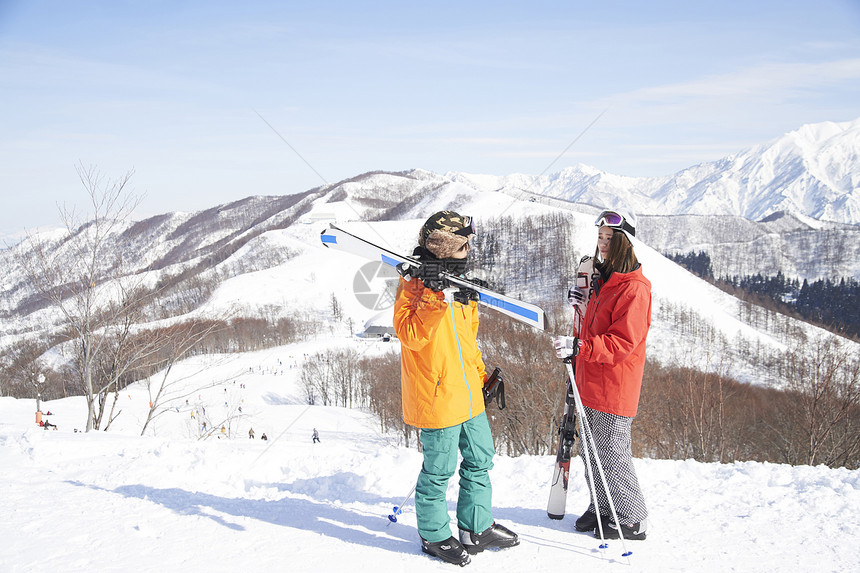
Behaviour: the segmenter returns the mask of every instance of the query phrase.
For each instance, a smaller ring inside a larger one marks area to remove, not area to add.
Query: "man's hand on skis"
[[[417,266],[406,266],[401,263],[397,268],[401,275],[405,277],[407,276],[420,279],[426,287],[436,292],[441,292],[445,290],[449,283],[442,276],[444,269],[443,263],[438,261],[426,261]]]
[[[554,346],[558,358],[563,359],[569,359],[577,356],[582,345],[582,341],[578,337],[563,336],[553,337]]]
[[[456,285],[442,289],[444,296],[444,302],[449,304],[453,302],[458,302],[464,305],[468,305],[471,300],[478,301],[478,292],[467,287]]]
[[[454,294],[454,300],[464,305],[468,305],[470,301],[478,301],[479,297],[477,291],[466,287],[460,287]]]

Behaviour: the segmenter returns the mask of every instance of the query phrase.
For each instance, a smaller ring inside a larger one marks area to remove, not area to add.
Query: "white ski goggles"
[[[595,226],[599,227],[604,226],[624,231],[628,233],[632,236],[635,236],[635,228],[627,222],[627,221],[623,216],[616,212],[612,211],[605,211],[600,214],[595,222]]]

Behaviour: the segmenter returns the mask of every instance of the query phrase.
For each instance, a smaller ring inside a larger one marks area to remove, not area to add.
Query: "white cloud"
[[[646,106],[672,106],[692,101],[709,100],[725,101],[725,97],[737,100],[767,99],[772,103],[784,98],[786,94],[803,92],[808,93],[822,90],[833,84],[847,82],[857,82],[856,89],[860,91],[860,58],[817,63],[795,62],[770,62],[748,67],[733,73],[706,76],[689,81],[643,88],[611,96],[599,101],[613,107]]]

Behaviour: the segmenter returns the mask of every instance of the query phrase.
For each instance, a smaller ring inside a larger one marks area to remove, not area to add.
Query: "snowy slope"
[[[399,446],[361,412],[301,403],[298,373],[304,355],[330,345],[354,345],[364,353],[384,352],[392,345],[335,338],[220,359],[202,357],[182,364],[189,373],[205,369],[183,380],[188,389],[216,385],[193,393],[191,399],[214,413],[225,402],[244,405],[242,418],[232,424],[230,438],[197,441],[190,430],[188,409],[182,399],[143,437],[138,436],[147,405],[146,390],[139,384],[128,388],[120,398],[123,412],[110,432],[74,433],[87,418],[83,398],[71,398],[42,404],[59,431],[43,431],[34,425],[35,401],[0,398],[0,516],[0,572],[13,573],[34,570],[76,572],[336,571],[347,567],[357,573],[385,571],[453,571],[452,567],[421,554],[411,502],[395,525],[385,518],[410,490],[422,462],[419,452]],[[478,554],[468,567],[472,571],[555,571],[566,568],[603,571],[687,572],[850,571],[860,560],[860,471],[754,463],[704,464],[691,461],[634,460],[650,510],[650,534],[645,542],[628,542],[629,564],[620,541],[601,551],[597,539],[573,531],[573,520],[588,503],[582,468],[577,459],[572,466],[567,518],[559,522],[547,519],[545,508],[553,459],[549,456],[497,457],[493,471],[494,517],[520,534],[522,545],[504,551]],[[449,508],[453,516],[458,486],[453,478],[448,491]],[[246,437],[250,427],[269,436],[268,443]],[[320,430],[321,444],[311,444],[312,428]]]
[[[637,235],[650,246],[663,253],[708,252],[716,277],[755,275],[775,276],[780,271],[784,276],[811,281],[849,276],[860,280],[860,225],[847,225],[823,222],[794,214],[779,212],[757,222],[734,216],[720,215],[660,215],[639,217]]]
[[[694,276],[642,242],[636,241],[636,252],[643,264],[644,273],[651,281],[654,300],[652,330],[649,336],[649,356],[662,362],[683,364],[710,371],[719,369],[731,358],[733,377],[746,382],[772,384],[778,382],[771,373],[748,358],[721,353],[724,349],[717,345],[711,346],[711,353],[701,351],[704,341],[696,337],[678,334],[677,313],[684,312],[697,322],[701,331],[712,331],[736,347],[742,343],[777,353],[788,348],[783,332],[754,328],[742,320],[743,306],[738,300]],[[361,325],[379,313],[361,305],[354,293],[353,278],[366,261],[357,257],[324,248],[319,241],[319,233],[326,223],[297,226],[267,233],[264,237],[274,244],[287,245],[300,254],[287,263],[253,273],[244,274],[224,282],[197,314],[214,316],[235,308],[273,308],[285,313],[302,312],[326,321],[330,318],[330,299],[335,296],[355,325]],[[464,213],[481,213],[478,226],[488,219],[502,215],[521,216],[551,212],[553,207],[537,203],[516,200],[491,192],[473,192],[467,195],[459,185],[452,185],[403,216],[435,211],[450,205]],[[416,241],[415,235],[425,219],[421,218],[369,223],[359,221],[339,223],[345,229],[402,253],[410,252]],[[575,227],[574,244],[579,245],[577,252],[567,255],[575,258],[593,251],[595,236],[592,214],[569,212]],[[822,330],[792,320],[811,337],[823,334]],[[547,360],[552,357],[548,347]]]
[[[429,193],[401,214],[401,220],[373,222],[359,221],[361,212],[350,195],[340,201],[330,201],[325,197],[317,199],[303,216],[303,222],[259,234],[214,267],[211,272],[224,277],[206,301],[184,317],[262,316],[269,317],[290,316],[307,317],[327,323],[332,320],[331,302],[334,297],[356,330],[380,312],[362,305],[355,295],[355,276],[367,261],[323,247],[318,236],[334,216],[343,228],[401,253],[409,253],[415,244],[417,231],[428,214],[448,207],[476,216],[478,231],[492,219],[500,217],[520,217],[558,212],[557,206],[519,199],[503,193],[476,190],[459,183],[450,183]],[[646,275],[652,282],[654,299],[652,332],[649,337],[649,356],[665,363],[677,363],[706,370],[719,370],[718,355],[723,362],[732,358],[732,375],[742,381],[769,384],[776,382],[772,374],[753,359],[731,356],[709,340],[679,334],[678,314],[683,313],[696,322],[702,332],[714,332],[734,348],[742,344],[769,352],[779,352],[787,348],[783,332],[751,327],[741,318],[746,315],[740,302],[672,263],[646,244],[637,240],[636,249]],[[577,252],[566,254],[574,260],[593,251],[596,233],[591,212],[581,212],[567,203],[566,214],[574,228],[573,242]],[[521,293],[526,301],[542,294],[541,285],[534,285],[532,292]],[[797,325],[811,336],[822,334],[820,330],[804,324]],[[705,344],[713,353],[699,352]],[[39,321],[38,313],[28,320]],[[563,301],[565,292],[556,294]],[[154,281],[158,273],[151,270]]]

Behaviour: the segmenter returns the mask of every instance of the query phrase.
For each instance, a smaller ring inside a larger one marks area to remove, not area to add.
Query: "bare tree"
[[[395,431],[403,436],[403,444],[408,448],[412,442],[413,435],[417,435],[418,430],[403,422],[402,407],[401,364],[399,352],[390,351],[383,355],[371,358],[363,358],[358,362],[359,376],[359,382],[362,387],[362,395],[366,397],[368,407],[378,418],[383,432]],[[415,445],[420,447],[420,443],[415,439]]]
[[[110,313],[117,318],[114,324],[104,330],[105,338],[102,342],[102,350],[96,360],[96,375],[94,379],[99,380],[99,389],[96,393],[98,404],[94,428],[100,428],[106,409],[107,400],[111,392],[114,396],[104,429],[107,430],[112,422],[119,414],[116,410],[118,393],[124,382],[129,382],[134,372],[144,369],[157,359],[163,348],[169,343],[162,331],[148,331],[138,332],[138,324],[144,321],[143,311],[149,296],[140,292],[128,292],[120,281],[118,287],[121,293],[120,303],[111,303],[112,308],[118,304],[122,310]]]
[[[309,405],[315,403],[317,398],[321,399],[324,406],[332,405],[336,400],[336,381],[334,372],[335,362],[338,358],[335,351],[330,350],[323,353],[318,353],[310,357],[302,367],[301,380],[307,396]]]
[[[352,408],[354,403],[358,401],[360,392],[358,378],[359,374],[356,365],[360,355],[353,349],[346,349],[338,354],[338,359],[332,364],[332,373],[334,377],[335,406],[340,400],[340,405],[344,407]]]
[[[343,311],[342,306],[334,292],[331,292],[330,305],[332,317],[336,322],[340,322],[343,318]]]
[[[60,315],[59,323],[76,341],[78,368],[88,407],[86,430],[98,429],[99,411],[99,396],[110,388],[113,381],[101,381],[97,372],[97,364],[113,331],[121,327],[131,308],[137,305],[136,301],[122,297],[121,280],[127,267],[121,250],[113,248],[112,240],[142,198],[129,192],[130,172],[115,180],[106,180],[95,168],[79,165],[76,172],[88,195],[92,211],[84,218],[79,217],[73,208],[59,207],[66,234],[61,240],[53,240],[28,233],[28,240],[32,246],[31,251],[18,250],[16,256],[18,262],[37,291]]]
[[[177,377],[171,375],[174,366],[202,341],[222,327],[223,323],[211,321],[201,322],[192,321],[150,334],[151,344],[144,344],[144,348],[157,348],[159,355],[158,363],[162,370],[156,377],[147,377],[146,384],[149,395],[149,410],[141,431],[142,436],[149,425],[154,419],[168,411],[173,402],[194,394],[205,388],[211,387],[225,381],[218,381],[202,386],[187,387],[183,382],[213,365],[209,364],[190,374]]]
[[[860,448],[860,427],[860,359],[846,340],[831,335],[800,342],[785,355],[785,387],[794,398],[782,402],[783,415],[779,418],[785,425],[774,425],[773,429],[784,446],[785,462],[792,463],[838,465],[857,458]]]

